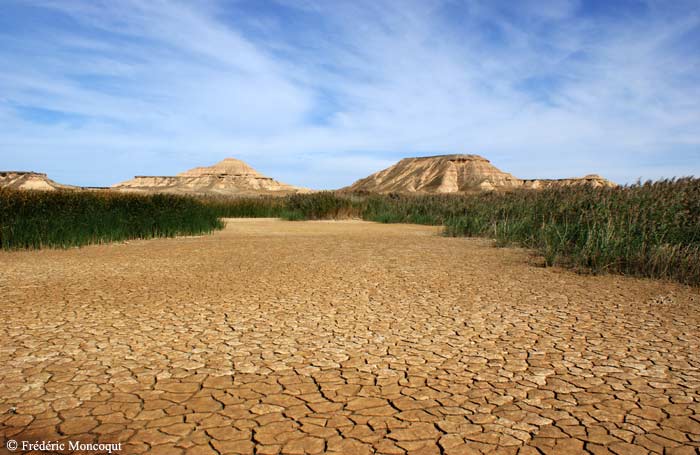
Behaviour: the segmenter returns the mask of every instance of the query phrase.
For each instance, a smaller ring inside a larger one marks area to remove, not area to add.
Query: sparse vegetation
[[[179,235],[191,235],[207,233],[223,227],[214,209],[192,198],[164,194],[142,195],[107,192],[54,192],[20,191],[0,188],[0,246],[4,249],[18,249],[52,247],[68,247],[138,238],[169,237]]]

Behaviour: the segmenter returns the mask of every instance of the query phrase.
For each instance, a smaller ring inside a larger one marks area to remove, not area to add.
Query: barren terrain
[[[611,276],[581,276],[565,270],[539,267],[527,251],[493,248],[490,241],[440,237],[438,228],[356,222],[286,222],[271,220],[230,220],[226,229],[212,236],[141,241],[65,250],[0,253],[0,431],[4,449],[6,439],[106,441],[125,443],[121,453],[256,454],[404,454],[540,453],[695,454],[700,446],[700,300],[697,289],[668,283]]]

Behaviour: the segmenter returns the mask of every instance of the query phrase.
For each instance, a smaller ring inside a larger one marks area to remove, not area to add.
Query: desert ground
[[[229,220],[226,229],[211,236],[126,242],[73,249],[0,253],[0,437],[5,440],[123,442],[121,453],[196,454],[473,454],[480,453],[521,454],[697,454],[700,443],[700,299],[698,289],[659,281],[612,276],[586,276],[558,268],[544,268],[527,250],[495,248],[489,240],[441,237],[437,227],[345,222],[290,222],[259,220]]]

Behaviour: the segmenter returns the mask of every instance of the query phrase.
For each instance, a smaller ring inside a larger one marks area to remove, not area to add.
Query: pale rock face
[[[523,180],[523,188],[528,189],[539,189],[557,187],[576,186],[587,185],[596,188],[612,188],[618,186],[618,185],[596,174],[592,174],[576,178],[576,177],[561,179],[539,179]]]
[[[363,191],[379,193],[471,193],[489,191],[498,191],[518,189],[538,189],[561,186],[588,185],[595,187],[613,187],[617,185],[597,175],[590,175],[580,178],[573,178],[557,180],[522,180],[493,166],[488,160],[478,155],[453,154],[447,155],[403,159],[393,166],[366,177],[343,189],[347,191]]]
[[[113,185],[113,189],[124,191],[151,192],[162,192],[182,194],[245,195],[278,195],[308,192],[308,189],[291,186],[262,175],[242,161],[232,158],[227,158],[212,166],[195,168],[174,176],[137,176],[133,179]]]
[[[46,174],[33,172],[7,171],[0,171],[0,187],[4,187],[21,190],[29,190],[52,191],[61,190],[78,189],[78,187],[60,184],[48,178]]]
[[[523,180],[501,171],[484,158],[477,155],[452,154],[448,155],[403,159],[393,166],[366,177],[343,189],[349,191],[363,191],[381,193],[431,193],[440,194],[511,190],[520,188],[536,190],[545,188],[587,185],[594,187],[616,187],[616,184],[596,174],[578,178],[554,179],[531,179]],[[242,161],[232,158],[227,158],[212,166],[195,168],[174,176],[142,176],[111,186],[114,190],[141,192],[162,192],[182,194],[251,196],[256,195],[280,195],[312,192],[307,189],[289,185],[264,176]],[[0,171],[0,187],[46,191],[80,189],[80,187],[60,184],[48,178],[45,174],[32,172]]]
[[[346,189],[353,191],[364,191],[384,193],[392,192],[447,193],[487,191],[504,188],[514,188],[522,185],[522,181],[511,175],[501,171],[494,166],[486,159],[477,155],[443,155],[433,157],[407,158],[400,161],[395,165],[358,181]]]
[[[178,176],[187,177],[197,177],[207,175],[223,175],[250,176],[263,177],[262,175],[242,161],[232,158],[227,158],[212,166],[206,167],[197,167],[182,173],[178,174]]]

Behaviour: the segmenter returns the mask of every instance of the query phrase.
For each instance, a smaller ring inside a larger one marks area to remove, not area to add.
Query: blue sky
[[[315,188],[339,188],[391,164],[403,157],[445,153],[474,153],[484,155],[500,168],[521,178],[553,178],[599,173],[620,183],[671,176],[700,175],[700,1],[535,0],[505,1],[412,0],[294,1],[121,1],[5,0],[0,25],[0,170],[31,170],[45,172],[61,183],[106,186],[136,175],[169,175],[230,156],[241,158],[263,173],[285,182]]]

